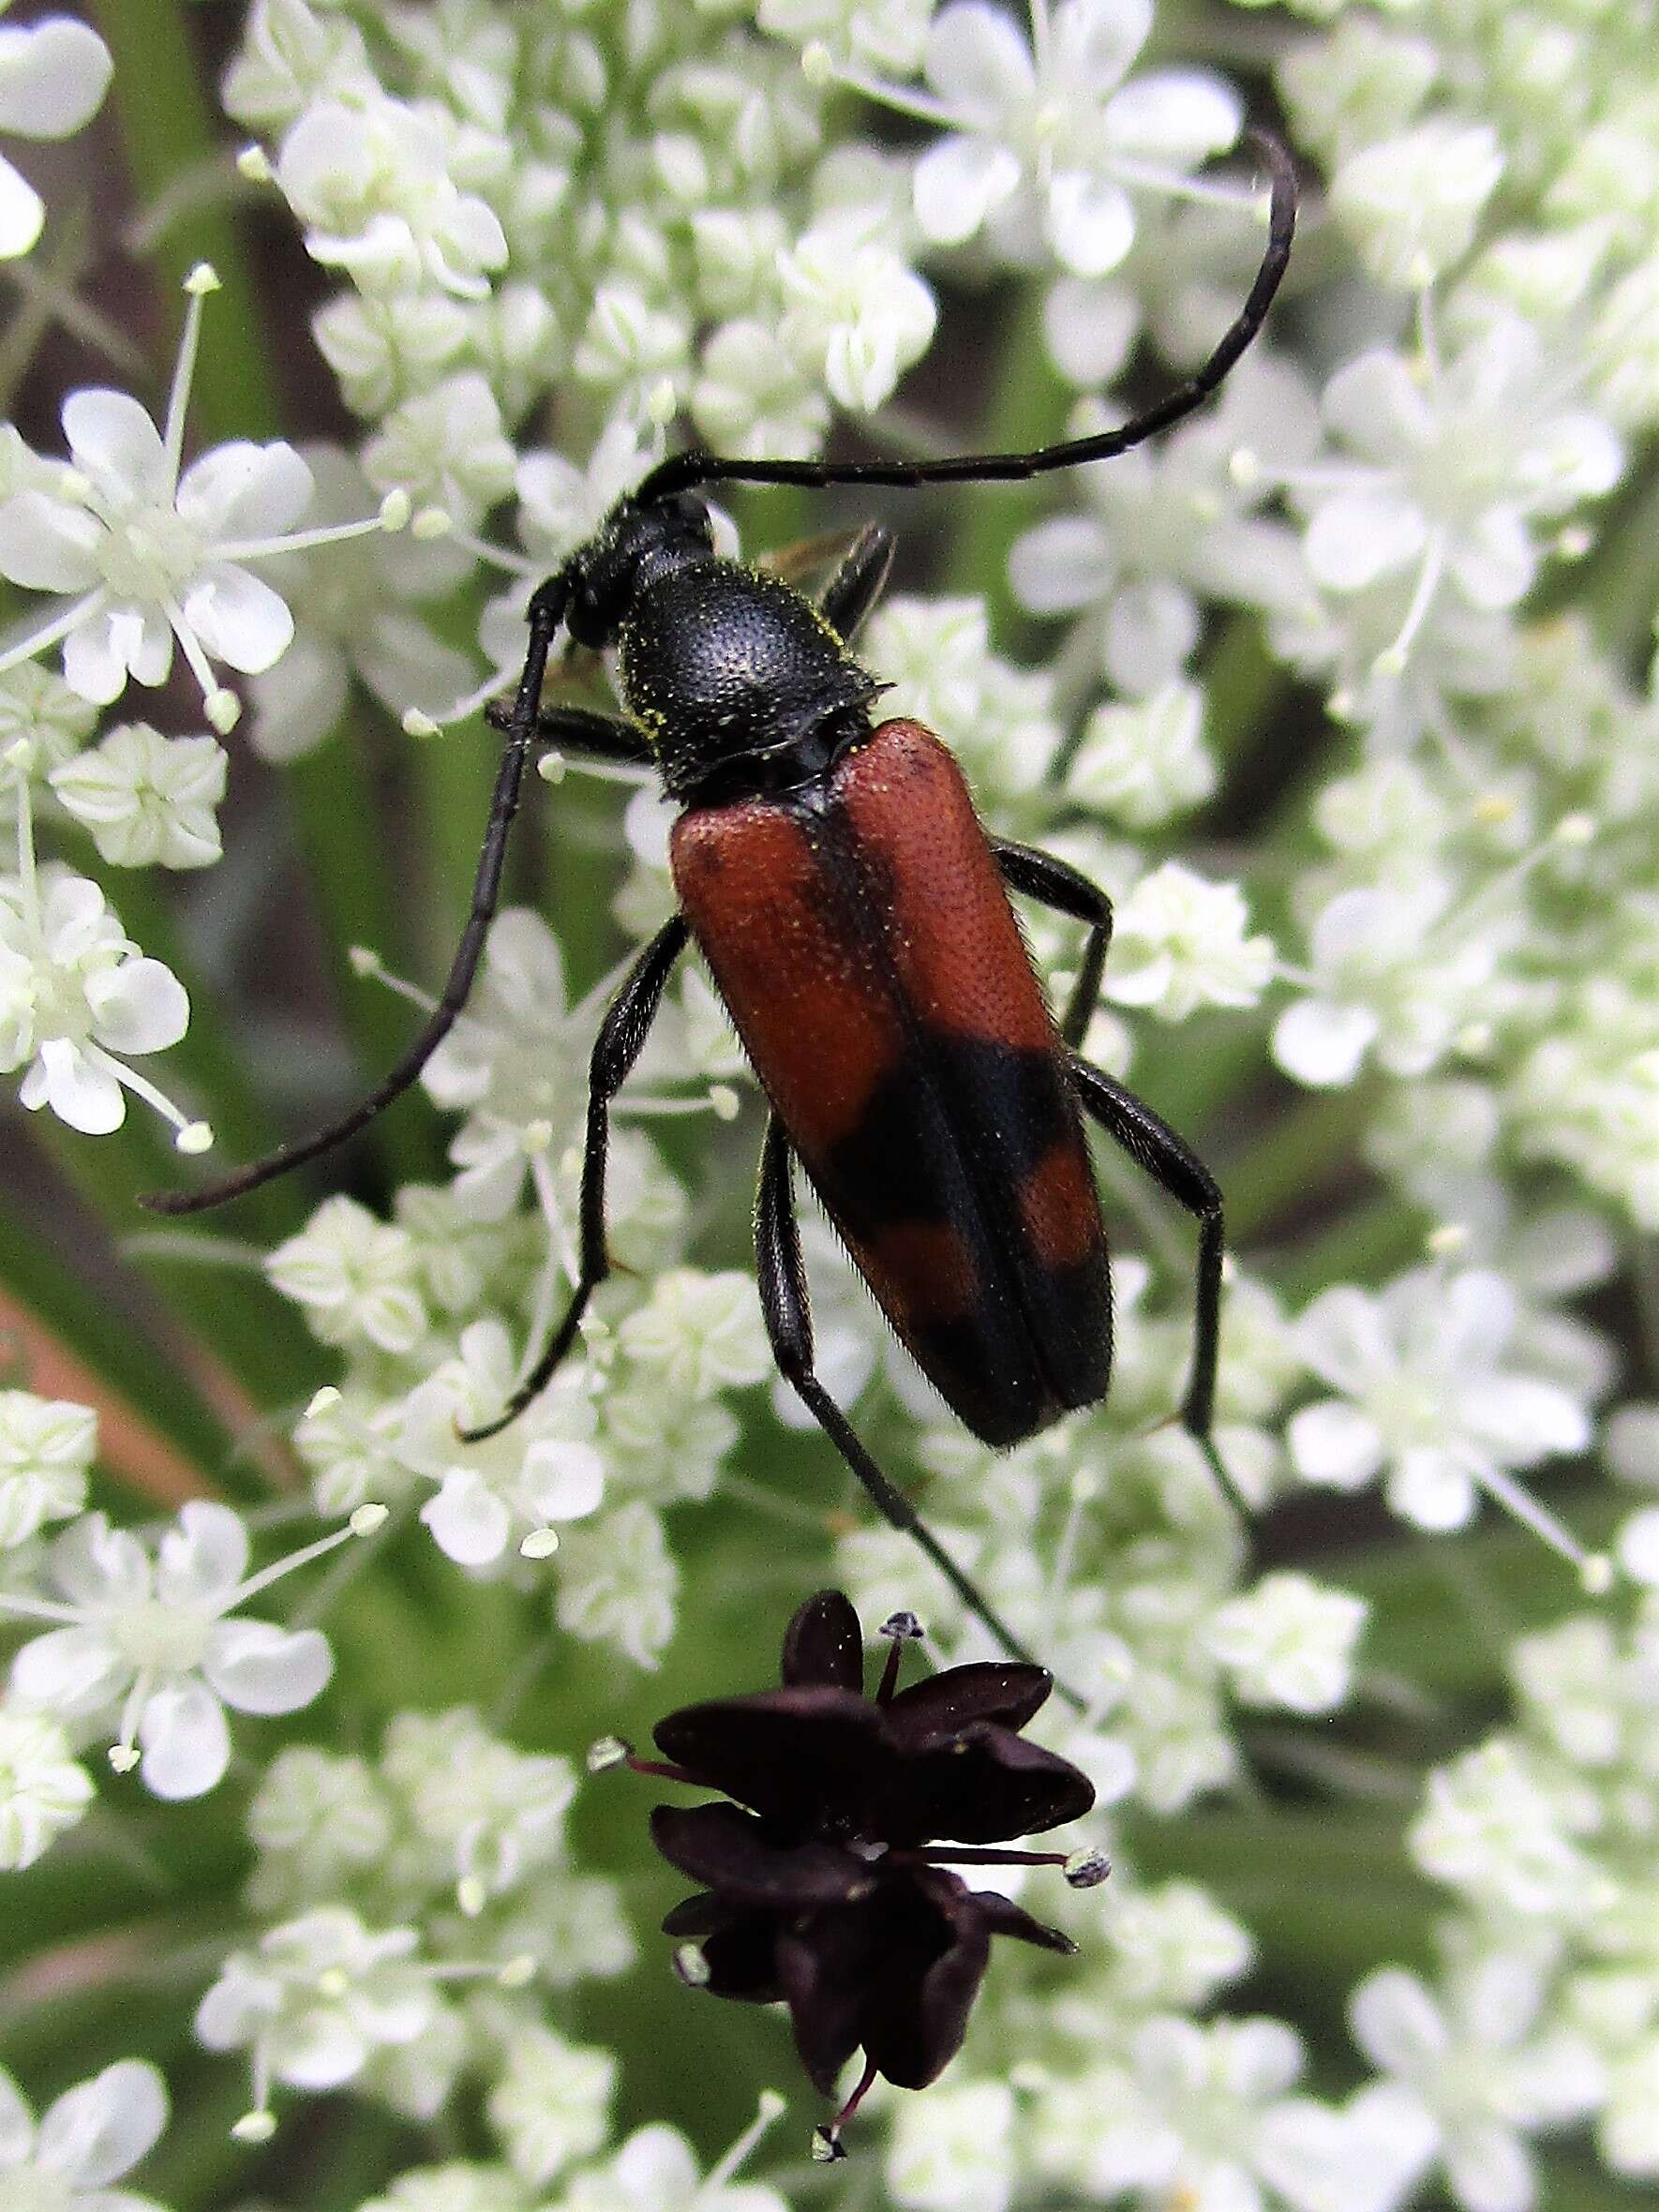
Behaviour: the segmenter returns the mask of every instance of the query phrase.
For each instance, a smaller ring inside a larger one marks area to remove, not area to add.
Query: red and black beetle
[[[1149,1109],[1076,1053],[1099,993],[1112,926],[1107,898],[1076,871],[1039,851],[986,836],[954,757],[918,723],[871,720],[879,687],[849,650],[886,580],[893,541],[878,525],[860,532],[815,603],[774,575],[716,555],[701,487],[726,482],[809,486],[1018,480],[1121,454],[1192,411],[1215,390],[1258,332],[1287,265],[1296,211],[1293,172],[1282,148],[1258,139],[1273,176],[1268,247],[1242,313],[1196,375],[1122,427],[1025,454],[853,464],[729,459],[692,451],[662,462],[531,600],[529,653],[510,711],[491,712],[507,736],[468,922],[437,1010],[374,1094],[329,1127],[203,1189],[150,1196],[155,1210],[178,1215],[221,1203],[341,1143],[411,1085],[467,1001],[494,908],[526,762],[537,740],[612,761],[653,766],[681,808],[670,850],[680,910],[641,952],[605,1018],[592,1054],[581,1207],[581,1276],[562,1323],[487,1436],[536,1397],[573,1345],[588,1300],[607,1273],[604,1192],[610,1104],[638,1055],[676,960],[695,938],[771,1104],[755,1218],[762,1307],[778,1367],[891,1523],[908,1531],[1014,1657],[1029,1656],[877,1466],[818,1381],[790,1175],[799,1158],[887,1318],[938,1390],[978,1437],[1006,1447],[1105,1395],[1112,1353],[1107,1244],[1081,1124],[1089,1115],[1199,1219],[1195,1354],[1181,1419],[1209,1453],[1223,1246],[1221,1194],[1203,1163]],[[1015,890],[1089,924],[1087,950],[1064,1019],[1054,1023],[1008,900]],[[624,715],[541,704],[546,665],[560,627],[580,648],[614,649]]]

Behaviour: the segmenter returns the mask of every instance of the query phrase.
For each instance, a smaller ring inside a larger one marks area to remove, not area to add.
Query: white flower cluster
[[[315,2093],[353,2084],[411,2115],[430,2117],[467,2071],[495,2082],[489,2109],[518,2170],[538,2183],[603,2139],[615,2067],[604,2054],[570,2047],[542,2024],[547,1993],[625,1970],[635,1949],[613,1885],[574,1869],[564,1829],[575,1780],[566,1760],[518,1752],[465,1709],[394,1716],[376,1760],[298,1745],[276,1756],[253,1798],[247,1821],[259,1856],[247,1901],[268,1921],[254,1948],[232,1954],[199,2006],[195,2030],[210,2050],[248,2052],[255,2102],[240,2128],[253,2140],[269,2130],[272,2085]]]

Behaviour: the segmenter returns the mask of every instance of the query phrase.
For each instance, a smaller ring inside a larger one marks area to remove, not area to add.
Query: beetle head
[[[710,558],[713,549],[711,526],[706,502],[692,493],[675,493],[642,503],[626,497],[616,505],[592,539],[572,556],[567,567],[572,590],[566,621],[575,643],[597,650],[610,645],[641,588],[669,571]]]

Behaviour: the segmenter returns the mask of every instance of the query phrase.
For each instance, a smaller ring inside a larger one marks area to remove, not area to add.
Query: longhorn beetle
[[[581,1270],[567,1313],[498,1418],[467,1440],[497,1434],[542,1390],[571,1349],[591,1294],[607,1275],[605,1180],[611,1103],[637,1058],[676,961],[695,938],[770,1103],[755,1218],[760,1297],[777,1366],[889,1521],[910,1534],[1012,1656],[1026,1651],[877,1465],[818,1380],[791,1179],[799,1158],[887,1318],[936,1388],[978,1438],[1006,1448],[1106,1394],[1112,1320],[1107,1246],[1081,1116],[1096,1122],[1199,1221],[1194,1359],[1180,1419],[1210,1457],[1223,1248],[1222,1196],[1202,1161],[1149,1108],[1077,1053],[1099,994],[1113,924],[1108,899],[1077,871],[1039,850],[986,835],[953,755],[919,723],[872,720],[879,686],[849,650],[888,575],[894,541],[878,524],[859,532],[814,604],[775,575],[715,555],[703,488],[725,482],[807,486],[1016,481],[1121,454],[1193,411],[1213,393],[1259,332],[1290,255],[1297,195],[1288,155],[1257,137],[1273,177],[1267,248],[1240,316],[1191,379],[1120,427],[1025,453],[846,464],[678,455],[658,465],[530,600],[528,652],[510,711],[491,714],[507,734],[467,923],[437,1009],[375,1092],[329,1126],[202,1189],[149,1194],[155,1211],[181,1215],[222,1203],[331,1149],[357,1132],[413,1082],[467,1002],[496,904],[527,758],[538,740],[607,761],[652,766],[680,807],[669,850],[680,910],[641,951],[605,1019],[591,1058],[581,1201]],[[1013,890],[1088,924],[1082,971],[1056,1028],[1011,911]],[[576,647],[615,650],[624,716],[541,703],[550,650],[561,626]]]

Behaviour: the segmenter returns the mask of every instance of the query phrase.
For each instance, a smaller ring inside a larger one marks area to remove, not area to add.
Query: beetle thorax
[[[650,733],[665,785],[672,795],[686,798],[727,785],[734,790],[785,787],[816,774],[840,743],[867,725],[866,707],[880,687],[854,660],[814,605],[774,575],[713,557],[659,573],[636,596],[619,631],[619,680],[627,706]]]

